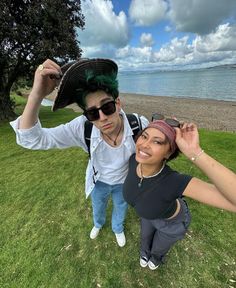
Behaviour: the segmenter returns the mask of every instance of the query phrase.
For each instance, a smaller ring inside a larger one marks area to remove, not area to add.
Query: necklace
[[[138,184],[138,187],[141,188],[142,184],[144,178],[149,179],[147,178],[152,178],[160,174],[164,168],[165,166],[165,162],[164,162],[160,170],[156,173],[152,175],[148,176],[144,176],[143,173],[142,168],[142,164],[139,164],[139,171],[141,178],[140,176],[140,180]]]
[[[122,118],[120,118],[121,120],[121,124],[119,128],[118,132],[114,140],[107,134],[103,133],[103,135],[105,135],[112,143],[113,141],[113,145],[116,146],[117,145],[117,141],[116,143],[118,136],[119,136],[123,126]]]

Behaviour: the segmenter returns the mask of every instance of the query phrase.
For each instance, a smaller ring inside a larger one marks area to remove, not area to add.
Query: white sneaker
[[[140,257],[140,266],[144,268],[148,265],[148,259],[144,257]]]
[[[154,270],[158,268],[159,267],[159,263],[158,265],[156,265],[151,261],[149,259],[148,263],[148,267],[152,270]]]
[[[101,229],[94,226],[91,231],[90,233],[90,237],[91,239],[95,239],[98,235],[100,230]]]
[[[125,246],[126,242],[126,240],[124,232],[120,232],[122,233],[115,233],[116,239],[119,246],[121,247]]]

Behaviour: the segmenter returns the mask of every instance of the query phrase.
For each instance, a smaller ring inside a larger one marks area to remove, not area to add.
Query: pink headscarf
[[[174,153],[177,147],[175,140],[176,136],[176,132],[174,128],[166,123],[164,120],[155,120],[155,121],[148,123],[150,124],[146,127],[149,128],[155,128],[162,132],[167,138],[168,141],[170,145],[171,151],[173,153]]]

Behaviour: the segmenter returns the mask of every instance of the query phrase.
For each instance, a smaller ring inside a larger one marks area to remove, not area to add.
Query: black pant
[[[163,259],[165,255],[174,244],[179,240],[183,239],[187,231],[187,229],[191,221],[191,216],[188,208],[186,202],[182,199],[178,199],[180,203],[180,210],[178,214],[174,218],[170,219],[158,219],[150,220],[141,218],[141,247],[140,256],[151,260],[155,265],[163,263]]]

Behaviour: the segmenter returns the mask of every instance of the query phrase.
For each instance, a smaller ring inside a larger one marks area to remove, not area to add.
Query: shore
[[[227,101],[203,99],[187,98],[160,96],[153,96],[124,93],[126,94],[120,93],[120,95],[122,106],[126,113],[131,113],[135,112],[146,117],[150,120],[153,112],[157,112],[165,115],[171,117],[173,116],[182,121],[195,122],[199,128],[205,128],[211,130],[215,130],[236,132],[236,101]],[[69,107],[76,111],[81,111],[77,105],[72,104]]]

